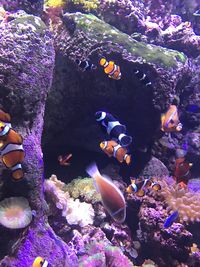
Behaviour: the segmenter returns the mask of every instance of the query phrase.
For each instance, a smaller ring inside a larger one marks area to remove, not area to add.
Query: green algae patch
[[[47,29],[47,28],[44,22],[38,17],[24,13],[25,14],[19,15],[21,16],[16,17],[9,23],[14,26],[18,26],[16,27],[20,30],[25,30],[30,29],[35,32],[42,33],[44,33]]]
[[[83,14],[78,12],[71,14],[67,14],[67,16],[72,17],[76,24],[77,29],[83,31],[90,40],[95,43],[104,42],[115,44],[119,46],[124,50],[124,49],[129,53],[133,55],[133,57],[142,59],[144,63],[155,64],[160,66],[164,68],[175,68],[179,64],[184,64],[188,58],[184,54],[174,50],[165,48],[159,46],[148,44],[134,40],[128,35],[120,31],[114,27],[106,23],[99,19],[95,16],[91,14]]]

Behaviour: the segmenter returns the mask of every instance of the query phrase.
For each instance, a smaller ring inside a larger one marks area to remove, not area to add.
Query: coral
[[[114,266],[129,267],[133,267],[133,265],[129,259],[124,255],[123,254],[121,250],[117,247],[112,246],[103,242],[93,242],[89,244],[88,244],[86,248],[87,253],[88,255],[79,258],[79,266],[81,267],[92,266],[90,267],[101,266]],[[98,265],[100,261],[101,265]]]
[[[200,221],[200,193],[198,192],[189,191],[188,189],[180,188],[180,186],[174,183],[170,185],[164,181],[162,181],[162,187],[161,194],[164,198],[169,210],[178,211],[179,213],[180,222],[184,222],[188,224],[190,222]]]
[[[8,0],[0,0],[0,4],[2,4],[4,8],[8,11],[14,11],[23,10],[30,14],[39,15],[41,15],[43,10],[43,6],[44,0]]]
[[[87,202],[95,204],[93,203],[95,203],[101,200],[100,195],[97,191],[95,187],[94,188],[94,183],[92,178],[78,178],[73,180],[68,184],[66,185],[66,189],[70,195],[72,197],[76,199],[76,198],[80,198]]]
[[[140,1],[134,1],[134,3],[130,0],[102,0],[100,1],[99,10],[99,16],[106,22],[120,30],[121,31],[130,34],[137,31],[138,29],[143,30],[145,27],[144,23],[145,11],[145,5]]]
[[[6,227],[8,228],[15,229],[23,228],[27,226],[31,222],[32,218],[32,212],[29,206],[28,200],[22,197],[10,197],[12,198],[7,198],[0,202],[0,223]]]
[[[45,1],[44,5],[48,7],[56,7],[54,8],[59,7],[63,7],[66,3],[66,1],[64,0],[45,0]]]
[[[75,200],[69,196],[68,189],[67,185],[63,182],[59,181],[55,175],[53,175],[47,180],[45,180],[44,187],[46,193],[49,194],[58,209],[62,210],[62,216],[66,217],[67,221],[70,225],[75,224],[77,224],[83,227],[89,224],[93,224],[94,215],[94,211],[92,205],[87,203],[81,202],[77,199]]]
[[[74,199],[69,199],[67,202],[67,207],[68,207],[65,214],[67,221],[70,225],[75,224],[77,224],[83,227],[89,224],[93,224],[94,218],[94,210],[91,204],[82,202],[79,201],[79,199],[73,200]]]
[[[64,190],[66,185],[62,182],[57,179],[56,175],[52,175],[49,179],[44,181],[44,189],[47,194],[49,194],[55,204],[58,209],[62,210],[62,215],[65,216],[67,209],[67,201],[69,198],[70,197],[68,192]]]
[[[99,4],[99,0],[85,0],[87,1],[83,0],[70,0],[69,2],[71,3],[74,9],[80,11],[89,12],[96,11],[98,8]]]

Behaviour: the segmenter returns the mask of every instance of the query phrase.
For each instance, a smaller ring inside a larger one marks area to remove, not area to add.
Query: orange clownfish
[[[187,185],[190,178],[191,173],[190,172],[190,168],[191,168],[193,164],[186,161],[184,156],[180,158],[176,159],[175,163],[174,178],[179,185],[183,188],[185,188]]]
[[[49,261],[47,261],[41,257],[38,256],[34,261],[32,265],[32,267],[51,267],[51,265],[47,262]]]
[[[200,251],[196,243],[193,243],[191,247],[190,248],[190,255],[197,253]]]
[[[123,147],[115,141],[113,140],[109,140],[111,141],[104,141],[100,143],[100,148],[110,157],[114,157],[121,163],[123,163],[125,161],[128,166],[131,162],[131,155],[127,154],[127,149],[124,147]]]
[[[24,150],[22,145],[23,141],[22,137],[15,131],[11,128],[10,119],[10,115],[0,110],[0,150],[3,164],[8,168],[10,168],[12,172],[12,176],[15,180],[19,180],[23,177],[23,173],[21,164],[23,160],[25,155]]]
[[[101,197],[102,204],[103,204],[105,208],[114,220],[119,223],[123,223],[125,221],[126,215],[126,206],[124,197],[122,193],[118,188],[112,181],[111,179],[108,179],[100,174],[98,169],[95,163],[87,167],[86,172],[94,179],[94,183],[98,192],[100,193]]]
[[[176,131],[178,132],[182,130],[182,125],[179,120],[177,107],[174,105],[170,105],[170,106],[166,113],[161,115],[161,130],[164,132],[171,132]]]
[[[64,156],[60,155],[58,157],[58,161],[61,166],[70,166],[71,164],[70,159],[71,161],[72,155],[73,154],[68,154]]]
[[[145,193],[147,187],[151,187],[153,190],[157,191],[161,189],[161,185],[156,182],[154,182],[153,178],[145,179],[135,179],[131,178],[131,183],[128,187],[127,189],[127,193],[136,193],[137,196],[142,197],[146,194]]]
[[[103,68],[104,66],[104,71],[107,75],[108,73],[108,77],[113,79],[117,80],[121,79],[121,76],[120,67],[113,62],[114,61],[110,61],[108,62],[105,58],[101,58],[99,63]]]

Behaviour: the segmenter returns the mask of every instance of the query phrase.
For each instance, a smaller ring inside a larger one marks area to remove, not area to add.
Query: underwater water
[[[190,267],[200,267],[200,63],[200,0],[4,0],[0,0],[0,150],[1,154],[0,197],[0,267]]]

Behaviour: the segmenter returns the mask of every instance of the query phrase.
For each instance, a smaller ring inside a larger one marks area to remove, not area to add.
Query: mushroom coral
[[[200,219],[200,192],[192,192],[194,191],[187,189],[189,188],[182,188],[177,184],[175,182],[171,184],[167,183],[166,181],[162,181],[161,185],[163,189],[159,192],[164,198],[169,210],[178,211],[179,213],[179,218],[181,223],[185,222],[186,223],[198,221],[199,223]]]
[[[23,197],[9,197],[11,198],[7,198],[0,202],[0,223],[4,226],[8,228],[14,229],[18,229],[26,227],[31,222],[32,218],[32,212],[30,208],[29,203],[27,199]]]

